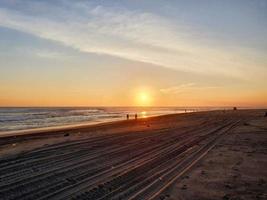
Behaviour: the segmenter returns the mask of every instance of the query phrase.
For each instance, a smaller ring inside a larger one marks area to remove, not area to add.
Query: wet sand
[[[267,118],[263,117],[265,110],[242,110],[240,111],[219,111],[179,114],[111,123],[93,126],[73,128],[39,133],[33,133],[15,136],[0,137],[0,199],[129,199],[231,199],[236,198],[243,199],[247,197],[251,199],[266,198],[266,188],[267,122]],[[244,192],[249,188],[249,196]],[[258,170],[252,170],[253,166]]]

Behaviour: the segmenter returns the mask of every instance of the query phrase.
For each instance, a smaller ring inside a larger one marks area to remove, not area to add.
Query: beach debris
[[[225,184],[225,187],[228,189],[232,189],[233,188],[231,184]]]
[[[189,176],[187,175],[185,176],[183,176],[182,179],[189,179]]]
[[[14,147],[18,144],[15,143],[13,143],[12,146]]]
[[[227,194],[223,196],[223,200],[229,200],[230,198],[231,197]]]
[[[245,122],[244,121],[244,126],[249,126],[249,123]]]
[[[262,194],[258,194],[255,196],[257,200],[259,200],[263,199],[263,195],[264,196],[266,197],[267,196]]]
[[[210,160],[208,162],[210,165],[214,163],[212,162],[214,161]]]
[[[240,170],[236,167],[232,167],[232,170],[237,171],[238,171]]]
[[[69,133],[65,133],[64,136],[64,137],[68,137],[70,134]]]
[[[206,175],[206,173],[203,169],[201,172],[202,175]]]
[[[150,127],[150,124],[146,122],[144,122],[143,125],[147,127]]]
[[[164,194],[163,196],[162,194],[159,198],[160,200],[164,200],[165,198]]]
[[[181,189],[184,190],[188,189],[187,188],[187,185],[183,185]]]
[[[261,178],[262,179],[259,179],[258,185],[261,186],[266,184],[266,181],[265,180]]]
[[[241,176],[238,175],[234,175],[232,176],[235,180],[236,179]]]

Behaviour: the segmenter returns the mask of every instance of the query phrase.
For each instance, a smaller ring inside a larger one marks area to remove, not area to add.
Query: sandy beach
[[[16,135],[3,135],[0,139],[0,199],[8,200],[15,199],[63,199],[90,199],[94,200],[115,199],[128,200],[159,199],[173,200],[184,199],[267,199],[267,175],[266,171],[267,161],[267,117],[264,117],[265,110],[241,110],[235,111],[229,110],[227,111],[217,111],[177,114],[102,124],[38,132],[32,132]]]

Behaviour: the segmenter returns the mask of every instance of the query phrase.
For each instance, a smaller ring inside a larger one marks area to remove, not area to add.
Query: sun
[[[146,91],[142,91],[138,93],[137,96],[137,104],[140,106],[150,106],[152,101],[151,95],[147,92]]]
[[[143,93],[141,93],[140,96],[140,101],[144,103],[148,102],[149,100],[149,96],[147,94]]]

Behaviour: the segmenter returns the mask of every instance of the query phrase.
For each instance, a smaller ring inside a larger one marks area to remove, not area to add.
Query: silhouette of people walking
[[[138,117],[136,113],[135,115],[135,119],[136,121]]]
[[[129,114],[126,115],[127,120],[129,120]]]

